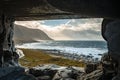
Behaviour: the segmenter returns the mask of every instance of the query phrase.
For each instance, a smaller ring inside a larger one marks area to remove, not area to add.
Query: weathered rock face
[[[14,46],[14,41],[12,40],[14,32],[14,18],[12,17],[6,16],[3,14],[2,16],[1,14],[0,21],[0,30],[1,28],[0,33],[0,67],[16,66],[18,66],[18,60],[17,62],[18,58],[18,54],[17,56],[15,49],[16,50]]]
[[[29,69],[28,73],[34,75],[37,79],[38,80],[77,80],[77,77],[84,73],[84,70],[82,68],[74,67],[64,67],[56,65],[50,64],[52,65],[42,65]]]
[[[85,72],[88,74],[96,70],[97,70],[97,66],[99,66],[95,63],[87,63],[85,67]]]
[[[85,70],[85,72],[83,68],[73,67],[64,67],[52,64],[53,65],[42,65],[34,67],[28,70],[28,73],[33,75],[35,76],[37,80],[110,80],[116,75],[112,75],[115,73],[109,74],[104,73],[104,69],[103,71],[102,67],[100,68],[96,68],[99,67],[94,65],[98,65],[96,64],[92,65],[94,64],[88,64],[91,66],[86,68],[88,69]],[[91,69],[92,69],[92,71],[90,71]],[[112,65],[107,65],[110,66]],[[95,69],[93,69],[91,68],[93,68]],[[95,67],[97,67],[95,68],[94,67]]]
[[[24,68],[20,67],[18,63],[18,60],[19,56],[16,51],[14,44],[14,41],[12,40],[14,32],[14,18],[8,16],[2,15],[0,17],[0,80],[36,80],[36,78],[31,75],[26,74]]]
[[[116,68],[118,67],[115,66],[115,62],[113,61],[112,60],[108,54],[109,53],[105,53],[102,58],[101,61],[101,66],[102,64],[101,68],[95,68],[95,65],[91,65],[91,63],[88,67],[87,65],[86,73],[78,77],[78,80],[112,80],[112,79],[116,74]],[[119,80],[118,78],[117,80]]]
[[[49,19],[68,19],[73,18],[96,17],[113,18],[119,18],[120,20],[120,11],[118,2],[113,0],[97,0],[99,1],[93,0],[75,0],[16,0],[0,0],[0,12],[1,14],[4,10],[5,13],[16,17],[16,20],[32,20]]]
[[[36,80],[34,76],[30,75],[25,73],[24,68],[18,67],[6,67],[4,68],[0,68],[0,80]]]

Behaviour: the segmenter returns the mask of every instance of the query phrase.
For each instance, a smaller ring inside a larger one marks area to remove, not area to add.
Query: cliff
[[[42,31],[41,30],[28,28],[20,25],[15,25],[15,27],[14,31],[15,29],[14,34],[14,39],[15,43],[27,43],[25,42],[29,43],[27,42],[33,42],[41,40],[52,40],[47,34]]]

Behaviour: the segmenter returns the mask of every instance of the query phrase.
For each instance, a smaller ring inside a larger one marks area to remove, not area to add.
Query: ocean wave
[[[90,47],[83,48],[79,47],[78,49],[78,47],[70,46],[64,46],[66,45],[63,43],[59,44],[61,43],[57,42],[59,43],[55,42],[57,43],[51,42],[46,42],[48,43],[44,42],[40,42],[38,43],[28,43],[21,45],[16,45],[17,48],[24,48],[33,49],[37,49],[52,50],[58,50],[62,53],[76,54],[81,55],[82,55],[82,54],[87,56],[88,55],[93,56],[93,58],[99,58],[100,60],[101,56],[98,54],[102,54],[108,51],[106,50],[108,49],[98,48],[92,48],[92,46]],[[65,45],[61,45],[63,44],[64,44]]]

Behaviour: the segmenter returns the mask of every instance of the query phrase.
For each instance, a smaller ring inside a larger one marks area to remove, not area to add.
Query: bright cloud
[[[55,23],[56,24],[57,24],[58,21],[59,23],[59,20],[55,21],[54,19],[54,23],[51,19],[51,21],[45,21],[46,20],[40,21],[17,21],[14,23],[20,25],[30,28],[39,29],[44,31],[46,33],[52,38],[56,40],[102,40],[100,32],[101,28],[101,25],[102,19],[100,19],[94,18],[96,19],[90,18],[92,19],[73,19],[61,21],[62,22],[57,25],[52,25],[53,24]],[[52,24],[50,25],[47,24],[47,22],[51,23],[49,22],[53,23]]]

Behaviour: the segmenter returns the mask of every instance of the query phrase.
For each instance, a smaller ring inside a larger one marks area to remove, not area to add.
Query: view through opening
[[[61,61],[57,58],[61,58],[61,57],[65,59],[74,60],[80,62],[82,61],[83,62],[89,61],[96,62],[100,61],[101,57],[101,55],[107,51],[107,48],[106,43],[101,36],[101,25],[102,19],[100,18],[86,18],[84,19],[67,19],[53,20],[49,20],[31,21],[16,21],[15,24],[15,32],[14,39],[16,43],[16,47],[22,49],[25,54],[26,58],[24,56],[21,60],[21,63],[25,66],[33,66],[41,64],[53,64],[68,65],[79,66],[74,63],[75,64],[71,64],[68,60],[68,63],[64,63],[65,60]],[[30,54],[29,50],[33,50],[32,51]],[[33,52],[36,50],[38,52]],[[26,60],[27,62],[22,62]],[[47,54],[47,56],[43,55],[46,54]],[[50,58],[53,57],[54,57],[54,59]],[[48,58],[48,62],[47,60]]]

